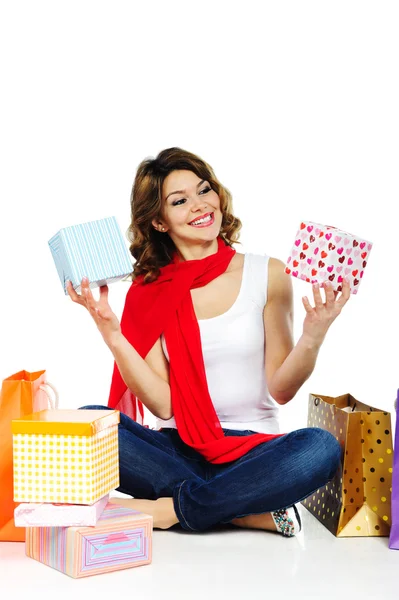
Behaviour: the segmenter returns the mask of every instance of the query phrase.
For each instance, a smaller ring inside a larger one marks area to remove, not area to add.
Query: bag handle
[[[331,414],[334,415],[335,415],[337,411],[337,407],[335,403],[333,404],[329,404]],[[317,408],[322,400],[323,399],[317,396],[318,397],[314,397],[314,406]]]
[[[40,385],[40,389],[46,394],[51,410],[58,409],[59,401],[59,394],[55,386],[48,381],[47,380],[44,384]],[[55,399],[54,401],[46,388],[46,386],[50,387],[54,393]]]

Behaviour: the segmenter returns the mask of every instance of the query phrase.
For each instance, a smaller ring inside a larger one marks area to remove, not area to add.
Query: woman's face
[[[195,173],[185,170],[177,170],[170,173],[164,180],[162,191],[163,213],[162,225],[165,229],[164,234],[167,232],[179,250],[191,246],[192,242],[210,242],[216,240],[221,228],[222,220],[222,213],[220,209],[220,200],[218,195],[206,180],[201,180]],[[204,223],[193,225],[192,222],[211,214],[211,220],[207,219]],[[159,222],[155,222],[159,229]]]

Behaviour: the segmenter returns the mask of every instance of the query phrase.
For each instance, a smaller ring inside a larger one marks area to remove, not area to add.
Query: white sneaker
[[[290,537],[294,536],[301,531],[302,526],[300,516],[298,510],[294,504],[292,507],[286,509],[282,509],[275,511],[271,513],[273,519],[276,527],[276,530],[281,533],[285,536]]]

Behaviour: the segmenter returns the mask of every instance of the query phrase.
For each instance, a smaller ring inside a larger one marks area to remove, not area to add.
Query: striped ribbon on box
[[[75,290],[80,293],[80,286],[83,276],[87,276],[91,287],[96,287],[117,281],[130,274],[133,270],[130,254],[115,216],[63,228],[55,234],[48,242],[65,295],[67,295],[66,280],[70,280]]]

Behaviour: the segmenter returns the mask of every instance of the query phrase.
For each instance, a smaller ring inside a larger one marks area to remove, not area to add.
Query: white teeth
[[[212,215],[209,215],[209,216],[203,219],[201,219],[197,221],[191,223],[191,225],[196,225],[204,223],[210,221],[212,219]]]

